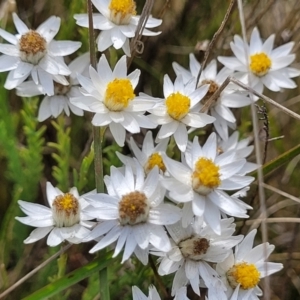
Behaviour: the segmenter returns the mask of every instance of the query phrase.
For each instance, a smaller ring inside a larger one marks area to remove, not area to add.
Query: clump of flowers
[[[97,190],[80,196],[76,187],[65,193],[47,182],[46,191],[49,207],[19,200],[19,206],[26,216],[15,218],[22,223],[35,228],[23,243],[33,243],[47,236],[47,245],[56,246],[66,241],[73,244],[92,242],[91,254],[106,248],[114,248],[112,259],[122,253],[122,262],[134,260],[133,253],[144,266],[148,264],[150,255],[158,255],[157,266],[152,262],[153,273],[158,276],[174,274],[170,295],[176,300],[188,300],[188,285],[191,292],[200,296],[200,289],[206,288],[209,300],[254,300],[263,294],[259,286],[260,279],[282,269],[282,264],[266,262],[274,247],[267,242],[253,248],[256,229],[244,236],[235,234],[234,218],[249,218],[248,210],[252,209],[245,197],[255,177],[246,175],[260,167],[247,159],[254,149],[251,138],[239,140],[240,133],[236,130],[236,117],[231,109],[249,106],[253,100],[248,91],[243,91],[231,83],[221,91],[215,101],[210,101],[229,75],[235,76],[261,93],[264,86],[275,92],[285,88],[293,88],[297,85],[290,79],[300,75],[300,71],[290,67],[296,56],[291,53],[293,42],[273,49],[274,34],[262,43],[257,27],[253,29],[249,45],[238,36],[234,37],[231,48],[236,57],[217,57],[224,67],[218,72],[217,59],[212,59],[203,71],[194,54],[190,54],[189,71],[174,61],[173,66],[176,76],[173,82],[167,73],[163,78],[163,99],[137,91],[141,73],[137,68],[128,74],[127,58],[134,53],[128,42],[137,35],[151,36],[161,33],[148,30],[160,25],[162,21],[148,14],[141,32],[136,32],[141,17],[137,15],[136,4],[134,0],[91,0],[99,12],[92,16],[95,28],[101,30],[97,39],[98,51],[104,51],[112,46],[116,49],[123,49],[124,53],[112,68],[105,53],[101,55],[96,68],[89,65],[89,52],[76,58],[67,65],[63,58],[80,48],[81,42],[57,41],[53,40],[60,27],[60,17],[51,17],[35,30],[30,30],[15,13],[12,18],[19,34],[13,35],[0,28],[0,35],[11,44],[0,44],[0,72],[9,71],[5,85],[7,89],[17,88],[17,95],[28,97],[46,94],[39,108],[38,121],[43,121],[50,117],[56,118],[63,112],[69,117],[71,112],[82,117],[85,111],[92,113],[91,122],[93,128],[95,168]],[[102,145],[106,127],[111,131],[112,140],[122,148],[127,141],[134,158],[117,151],[116,155],[123,164],[119,169],[110,164],[110,174],[101,175],[102,166]],[[161,300],[155,286],[150,286],[148,297],[134,285],[132,292],[134,300]],[[85,14],[75,14],[77,25],[89,27],[89,17]],[[78,176],[75,169],[71,182],[84,182],[87,170]],[[137,133],[144,137],[143,141],[130,135]],[[151,130],[158,127],[155,140]],[[81,165],[89,169],[85,160]],[[113,51],[110,58],[117,54]]]

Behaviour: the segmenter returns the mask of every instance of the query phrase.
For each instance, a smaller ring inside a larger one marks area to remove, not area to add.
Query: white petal
[[[187,132],[186,127],[183,123],[179,123],[179,125],[177,129],[174,134],[174,138],[177,145],[180,150],[180,151],[184,152],[186,149],[187,144],[188,136]]]
[[[47,240],[47,245],[51,246],[49,247],[54,247],[58,245],[64,241],[64,239],[61,234],[60,231],[60,229],[55,227],[50,233]]]
[[[168,75],[165,75],[164,78],[163,89],[164,97],[166,98],[171,95],[174,91],[173,83],[171,81]]]
[[[6,40],[7,41],[14,45],[17,45],[18,41],[18,39],[13,35],[7,32],[1,28],[0,29],[0,36]]]
[[[52,230],[53,226],[51,226],[47,227],[37,228],[30,233],[29,238],[28,236],[24,242],[25,244],[30,243],[36,242],[37,241],[43,238]]]
[[[17,57],[5,55],[1,55],[0,58],[0,72],[3,72],[12,70],[17,68],[19,62],[19,58]]]
[[[112,122],[112,123],[109,124],[109,126],[111,133],[113,136],[117,144],[121,147],[125,146],[124,145],[125,139],[125,130],[123,126],[117,123]]]
[[[93,253],[101,249],[102,249],[116,241],[120,235],[122,231],[122,228],[118,226],[113,228],[112,229],[112,230],[107,233],[101,240],[101,241],[96,244],[96,245],[88,252]]]
[[[51,41],[48,45],[48,50],[51,55],[56,56],[64,56],[69,55],[73,53],[81,47],[81,42],[63,41]]]
[[[6,54],[6,55],[18,57],[20,55],[19,52],[19,51],[15,45],[5,44],[0,44],[0,53]]]
[[[45,38],[47,42],[50,42],[58,32],[59,31],[61,19],[60,18],[55,16],[52,16],[49,18],[35,30]]]
[[[181,216],[181,210],[173,205],[167,204],[161,204],[156,208],[152,208],[149,213],[149,220],[152,224],[161,225],[166,225],[173,224],[180,220]]]
[[[19,34],[23,35],[24,34],[28,32],[29,30],[25,23],[20,19],[16,13],[13,13],[13,20],[16,28]]]

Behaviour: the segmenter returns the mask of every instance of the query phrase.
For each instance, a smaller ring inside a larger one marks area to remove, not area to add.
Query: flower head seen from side
[[[217,233],[221,234],[221,213],[231,216],[243,218],[247,218],[247,209],[251,209],[251,207],[237,198],[227,194],[225,190],[231,191],[241,189],[249,185],[255,179],[249,176],[239,175],[239,171],[242,169],[246,162],[245,158],[237,158],[234,150],[218,155],[217,148],[216,134],[212,133],[207,140],[203,147],[200,146],[196,136],[190,149],[189,147],[184,155],[184,163],[175,161],[164,155],[163,158],[167,169],[171,177],[162,179],[163,186],[167,189],[169,198],[177,203],[184,203],[182,223],[185,228],[193,221],[194,216],[203,217],[205,222]]]
[[[145,173],[147,174],[156,166],[158,167],[161,174],[165,174],[166,170],[161,154],[166,152],[169,140],[168,138],[161,140],[155,147],[152,135],[152,131],[148,131],[145,136],[143,142],[142,149],[139,149],[136,143],[132,137],[130,139],[130,146],[133,153],[135,157],[140,164],[144,169]],[[116,151],[117,156],[121,160],[123,164],[129,163],[134,171],[135,165],[135,160],[132,158],[124,155]]]
[[[227,67],[233,70],[238,71],[237,76],[255,89],[257,92],[262,93],[264,85],[270,90],[276,92],[280,91],[281,88],[286,88],[291,89],[296,87],[295,83],[291,78],[296,77],[300,75],[300,70],[288,66],[295,60],[295,54],[291,54],[294,43],[290,42],[275,49],[273,49],[275,36],[273,33],[265,42],[262,42],[258,29],[255,27],[252,32],[249,45],[244,43],[243,39],[237,35],[234,36],[234,40],[230,45],[235,57],[218,57],[218,60]]]
[[[28,216],[24,217],[16,217],[16,219],[22,223],[30,226],[37,227],[23,243],[32,243],[43,238],[49,233],[50,233],[47,239],[47,244],[52,247],[57,246],[65,240],[75,244],[80,243],[90,232],[89,228],[95,223],[88,221],[92,219],[82,211],[89,204],[84,200],[85,195],[79,196],[77,189],[78,188],[72,187],[68,193],[62,193],[58,188],[54,188],[50,182],[47,182],[46,190],[47,198],[50,208],[42,205],[27,202],[20,200],[18,202],[22,211]]]
[[[132,288],[132,292],[133,300],[161,300],[161,299],[155,287],[154,286],[150,286],[149,289],[149,296],[147,297],[137,286],[133,286]],[[174,298],[174,300],[189,300],[189,299],[186,295],[187,291],[186,287],[183,287],[179,289]]]
[[[13,21],[19,34],[13,35],[0,28],[0,36],[12,44],[0,44],[0,52],[4,54],[0,58],[0,72],[10,71],[4,85],[6,89],[12,89],[16,87],[31,75],[35,84],[40,84],[43,88],[44,93],[50,95],[54,95],[54,87],[53,78],[54,76],[64,84],[68,84],[64,77],[70,75],[70,71],[61,58],[74,52],[81,46],[81,42],[65,41],[58,41],[52,40],[59,30],[60,24],[60,18],[52,16],[38,27],[36,30],[29,29],[19,18],[14,12],[13,14]]]
[[[77,74],[81,74],[88,68],[89,62],[89,53],[85,53],[72,61],[68,66],[71,72],[71,74],[67,78],[69,85],[64,85],[60,83],[54,81],[54,96],[45,96],[42,101],[39,108],[38,116],[38,120],[41,122],[52,116],[52,117],[56,118],[64,111],[67,116],[70,116],[70,111],[76,115],[83,116],[83,110],[73,105],[70,101],[71,97],[81,96],[79,89],[79,83],[77,79]],[[32,81],[27,81],[17,86],[17,95],[24,97],[32,97],[38,95],[44,94],[43,89],[41,85],[37,85]]]
[[[231,249],[235,246],[242,240],[242,236],[232,236],[235,230],[235,226],[233,223],[233,218],[221,220],[222,228],[220,236],[212,231],[210,227],[206,225],[202,218],[197,218],[193,225],[189,225],[187,228],[183,228],[180,222],[172,225],[168,225],[167,229],[173,241],[173,245],[172,250],[162,256],[161,262],[158,271],[160,275],[165,275],[176,272],[173,282],[172,291],[172,296],[183,286],[190,283],[195,293],[200,295],[200,291],[199,287],[201,283],[200,279],[203,280],[206,287],[218,290],[219,294],[224,296],[217,299],[226,299],[224,292],[225,288],[216,271],[212,268],[211,263],[221,262],[230,255]]]
[[[213,124],[217,132],[223,140],[228,138],[228,127],[234,129],[236,126],[236,120],[234,115],[230,109],[233,108],[238,108],[250,105],[251,100],[245,93],[240,91],[237,86],[230,83],[220,94],[218,98],[209,108],[209,112],[215,119]],[[233,71],[225,67],[218,72],[217,71],[217,64],[216,60],[212,60],[202,72],[198,83],[198,87],[209,84],[209,88],[204,98],[201,102],[201,104],[205,104],[208,100],[219,88],[224,82],[233,72]],[[177,76],[182,75],[185,83],[193,78],[197,78],[199,72],[201,67],[200,63],[195,58],[194,54],[190,54],[190,70],[185,69],[175,62],[173,64],[173,68]]]
[[[152,109],[150,110],[151,114],[149,117],[161,127],[157,135],[157,139],[163,139],[174,135],[175,142],[180,150],[184,152],[187,146],[188,138],[187,126],[194,128],[201,128],[214,122],[215,118],[203,113],[199,113],[201,99],[204,97],[209,87],[208,85],[195,89],[195,80],[191,80],[186,84],[185,84],[181,75],[176,78],[174,84],[171,81],[168,75],[164,75],[163,91],[165,99],[162,103],[158,104]]]
[[[116,49],[122,48],[124,52],[127,56],[130,56],[129,38],[134,38],[140,16],[137,15],[136,8],[136,4],[134,0],[91,0],[100,13],[100,14],[93,14],[94,25],[95,29],[101,30],[101,32],[97,39],[98,50],[102,52],[112,45]],[[162,20],[153,18],[152,16],[149,16],[144,29],[141,35],[148,36],[154,36],[160,34],[160,32],[152,32],[147,28],[153,28],[159,26],[162,22]],[[88,27],[88,18],[87,14],[78,14],[74,16],[78,25],[85,27]]]
[[[100,223],[94,228],[89,237],[89,240],[98,238],[105,235],[90,251],[92,253],[104,248],[117,240],[117,244],[115,248],[114,257],[118,255],[124,247],[123,262],[129,258],[134,251],[140,260],[140,256],[135,251],[149,251],[148,246],[153,246],[161,251],[169,251],[171,247],[169,239],[164,229],[164,225],[172,224],[178,221],[181,217],[181,210],[174,205],[163,203],[165,191],[161,189],[159,179],[159,172],[157,167],[153,168],[145,179],[143,168],[136,161],[136,174],[134,174],[129,164],[125,165],[124,173],[114,167],[111,167],[111,176],[105,176],[104,180],[109,194],[98,194],[88,197],[87,200],[91,206],[84,211],[92,217],[99,219]]]
[[[235,254],[232,254],[222,262],[217,264],[217,271],[227,288],[227,293],[231,300],[236,300],[259,299],[258,296],[262,296],[262,291],[258,286],[260,279],[279,271],[283,268],[283,264],[279,263],[265,262],[275,247],[266,242],[253,248],[253,243],[257,230],[252,230],[235,249]]]
[[[105,56],[103,54],[100,59],[96,70],[90,67],[89,72],[91,79],[78,74],[78,79],[82,87],[81,91],[82,95],[77,97],[71,98],[71,103],[82,109],[95,113],[91,123],[95,126],[109,126],[112,135],[119,146],[124,146],[126,130],[132,133],[136,133],[140,132],[140,127],[147,128],[155,128],[157,125],[150,120],[144,113],[155,105],[156,102],[152,100],[145,100],[135,95],[134,90],[138,83],[140,74],[140,70],[135,70],[127,76],[126,56],[123,56],[117,63],[113,71],[111,69]]]

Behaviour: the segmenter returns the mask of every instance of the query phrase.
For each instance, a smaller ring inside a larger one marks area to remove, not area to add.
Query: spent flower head
[[[101,14],[93,14],[94,29],[102,30],[97,39],[98,50],[101,52],[112,46],[116,49],[122,48],[124,52],[128,57],[130,54],[129,38],[134,38],[140,16],[137,15],[136,8],[136,4],[134,0],[92,0],[93,3],[100,13]],[[160,32],[152,32],[147,28],[153,28],[159,26],[162,22],[162,20],[153,18],[152,16],[149,16],[144,29],[141,35],[148,36],[152,36],[160,34]],[[76,14],[74,17],[78,25],[85,27],[89,27],[87,14]]]
[[[172,225],[168,225],[167,229],[172,239],[172,249],[167,253],[158,253],[162,256],[160,265],[158,271],[160,275],[165,275],[176,272],[173,282],[172,291],[173,296],[181,287],[190,283],[195,293],[200,295],[200,291],[199,287],[203,279],[205,286],[222,296],[220,299],[225,299],[225,287],[222,283],[216,271],[212,268],[211,263],[221,262],[230,255],[232,247],[236,246],[242,239],[242,236],[232,236],[235,230],[235,224],[233,224],[233,218],[221,220],[221,234],[219,235],[212,231],[210,227],[206,225],[202,218],[197,218],[194,223],[186,228],[183,228],[180,222]]]
[[[18,200],[21,210],[28,216],[24,217],[16,217],[16,219],[22,223],[30,226],[37,227],[23,243],[32,243],[43,238],[49,233],[50,233],[47,239],[47,245],[54,247],[66,240],[71,243],[80,243],[91,231],[87,228],[91,228],[94,223],[89,221],[93,218],[84,213],[83,210],[88,204],[84,198],[86,195],[79,196],[78,192],[76,187],[71,188],[68,193],[61,192],[58,188],[54,188],[50,182],[47,182],[46,189],[47,198],[50,208],[42,205]]]
[[[168,251],[171,247],[169,239],[164,229],[164,225],[172,224],[178,221],[181,217],[181,210],[173,205],[163,203],[165,191],[160,187],[159,176],[159,172],[157,167],[153,168],[144,179],[144,171],[137,161],[134,174],[129,164],[125,165],[124,174],[121,170],[111,167],[111,176],[105,176],[104,180],[109,194],[99,194],[93,195],[87,198],[91,206],[84,211],[91,216],[100,220],[100,222],[93,230],[88,239],[101,239],[90,251],[92,253],[104,248],[117,240],[117,244],[115,248],[114,256],[118,255],[124,247],[123,262],[129,258],[135,250],[148,252],[148,246],[151,245],[162,251]],[[142,263],[147,263],[147,261],[142,261]],[[139,259],[141,255],[137,255]]]
[[[53,79],[60,80],[62,84],[69,85],[64,76],[69,76],[71,72],[64,62],[61,58],[74,52],[81,46],[81,42],[65,41],[57,41],[53,40],[59,29],[61,21],[59,17],[52,16],[38,27],[36,30],[29,29],[23,21],[13,12],[13,21],[19,34],[13,35],[0,28],[0,35],[11,44],[0,44],[0,53],[4,53],[0,58],[0,72],[6,71],[10,71],[4,85],[6,89],[13,89],[23,82],[31,75],[35,84],[40,84],[43,88],[43,92],[49,95],[54,95],[54,86]]]

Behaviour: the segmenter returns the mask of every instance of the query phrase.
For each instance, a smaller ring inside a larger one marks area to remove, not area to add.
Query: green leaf
[[[96,259],[84,266],[47,285],[39,290],[28,296],[22,299],[25,300],[41,300],[46,299],[57,294],[66,289],[97,272],[98,272],[112,263],[112,258],[111,258],[113,251],[109,251],[103,258],[103,256]]]
[[[298,145],[293,148],[287,151],[270,161],[264,165],[263,166],[263,172],[264,176],[267,175],[279,167],[290,161],[295,157],[300,154],[300,145]],[[257,172],[255,171],[250,174],[250,175],[255,177],[256,179],[257,177]]]

